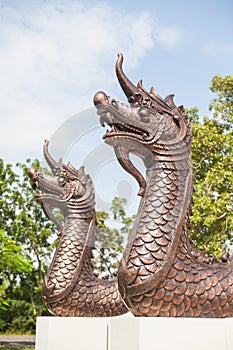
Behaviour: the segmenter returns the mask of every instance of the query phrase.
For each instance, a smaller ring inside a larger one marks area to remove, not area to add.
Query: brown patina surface
[[[120,53],[116,65],[116,73],[120,84],[128,99],[129,105],[122,104],[101,91],[96,93],[94,100],[102,125],[108,124],[111,128],[104,136],[105,142],[114,148],[117,157],[122,167],[138,181],[140,188],[139,193],[142,197],[134,227],[119,267],[118,276],[119,289],[123,298],[131,312],[137,316],[224,317],[233,317],[233,263],[228,261],[223,263],[216,263],[213,257],[205,257],[203,253],[195,251],[188,233],[192,202],[193,182],[190,147],[191,143],[190,123],[183,107],[177,107],[173,101],[173,95],[169,95],[165,99],[161,98],[153,88],[148,92],[143,86],[141,80],[136,86],[127,78],[122,69],[123,57]],[[132,152],[144,160],[146,171],[146,179],[132,164],[129,156]]]
[[[36,195],[36,200],[41,203],[45,213],[57,226],[59,230],[58,234],[59,240],[53,259],[44,281],[43,290],[43,295],[44,301],[49,311],[56,316],[74,316],[97,317],[116,316],[124,313],[128,311],[121,298],[116,279],[110,280],[99,279],[94,272],[91,262],[96,230],[96,216],[94,206],[94,189],[90,176],[85,174],[83,166],[77,171],[69,162],[66,166],[62,161],[57,162],[52,158],[48,151],[48,141],[46,141],[44,147],[44,156],[53,173],[53,176],[45,174],[32,167],[29,171],[34,187],[41,189]],[[64,222],[60,222],[55,216],[53,210],[55,207],[62,211],[64,218]]]
[[[92,317],[121,315],[129,310],[136,316],[187,317],[233,317],[233,262],[227,261],[219,263],[215,262],[214,257],[206,257],[203,252],[196,252],[188,233],[192,202],[193,182],[190,147],[191,143],[190,123],[183,107],[177,107],[173,101],[173,94],[161,99],[153,87],[149,92],[143,87],[141,80],[136,86],[127,78],[122,69],[123,56],[119,54],[116,66],[116,73],[120,84],[128,99],[129,105],[122,104],[100,91],[95,94],[94,101],[102,125],[108,124],[111,128],[104,136],[105,142],[114,148],[116,156],[122,167],[138,181],[140,187],[138,194],[142,197],[132,232],[120,263],[117,280],[100,280],[94,273],[91,261],[95,238],[96,220],[94,205],[94,188],[91,180],[82,167],[78,170],[74,169],[71,164],[66,165],[53,159],[48,152],[48,141],[44,147],[44,154],[54,176],[47,175],[34,169],[29,170],[35,187],[41,190],[35,196],[41,203],[46,214],[59,228],[59,242],[52,262],[44,282],[43,294],[46,305],[52,314],[60,316],[88,316]],[[146,170],[146,177],[131,163],[130,154],[135,154],[143,160]],[[64,223],[59,222],[53,212],[52,208],[59,208],[64,214]]]

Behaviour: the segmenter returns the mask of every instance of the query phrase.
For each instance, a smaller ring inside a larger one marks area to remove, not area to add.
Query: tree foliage
[[[212,92],[216,94],[215,98],[210,102],[210,111],[214,114],[210,117],[204,117],[202,122],[196,108],[189,111],[189,114],[193,123],[192,128],[193,138],[192,147],[193,165],[195,180],[195,188],[191,235],[199,247],[202,246],[208,253],[212,253],[219,257],[225,247],[229,247],[233,242],[233,76],[222,77],[218,75],[213,78],[210,88]]]
[[[127,203],[126,199],[122,198],[115,197],[112,201],[109,213],[103,212],[97,212],[97,224],[98,224],[96,236],[96,247],[95,249],[93,263],[97,272],[101,278],[106,276],[110,277],[114,276],[117,270],[119,262],[129,235],[131,231],[132,225],[135,215],[129,216],[126,215],[125,207]]]
[[[13,274],[30,273],[32,269],[32,265],[31,261],[26,258],[23,251],[20,246],[16,244],[16,243],[12,238],[8,237],[4,231],[0,229],[0,254],[1,258],[0,263],[0,282],[1,280],[0,288],[0,309],[7,309],[9,305],[4,298],[6,289],[7,289],[10,277]]]
[[[54,231],[54,227],[45,216],[39,204],[34,201],[34,192],[32,188],[28,174],[28,169],[31,165],[30,160],[26,160],[26,164],[17,164],[15,171],[12,165],[5,164],[1,158],[0,163],[0,249],[1,256],[0,269],[0,319],[2,320],[2,312],[10,313],[11,306],[14,300],[18,300],[24,302],[24,307],[28,304],[28,309],[33,310],[32,317],[42,314],[44,308],[41,297],[42,284],[48,261],[51,252],[53,248],[49,240]],[[1,321],[1,328],[6,331],[12,326],[12,322],[8,323]],[[35,161],[33,165],[39,168],[39,162]],[[14,303],[15,307],[21,307],[18,303]],[[18,313],[14,312],[15,316]]]

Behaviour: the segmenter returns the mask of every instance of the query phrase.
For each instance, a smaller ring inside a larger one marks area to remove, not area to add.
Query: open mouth
[[[35,190],[37,190],[36,195],[35,193],[35,198],[37,201],[41,201],[46,199],[51,200],[59,199],[63,196],[62,195],[58,190],[58,186],[55,185],[57,184],[50,184],[44,178],[43,174],[39,172],[36,169],[32,168],[29,171],[29,175],[31,178],[32,183]]]
[[[146,139],[148,136],[148,134],[139,129],[136,128],[123,123],[117,122],[118,123],[110,124],[109,125],[111,129],[106,131],[105,135],[103,137],[104,139],[109,137],[113,137],[138,138],[142,138]]]
[[[117,118],[114,112],[114,115],[108,111],[106,112],[102,112],[100,115],[100,123],[104,128],[107,124],[110,128],[111,129],[107,129],[106,133],[104,134],[103,139],[111,138],[116,137],[121,137],[135,139],[145,140],[149,138],[149,133],[144,130],[143,130],[138,127],[130,125],[122,121],[121,118]]]
[[[106,140],[112,138],[122,138],[129,139],[142,142],[142,143],[150,141],[153,139],[153,135],[151,133],[149,125],[147,126],[140,119],[139,107],[132,108],[131,106],[128,106],[109,97],[104,93],[100,91],[95,94],[94,99],[94,103],[97,109],[97,113],[100,117],[100,123],[104,128],[107,124],[110,128],[106,132],[102,138]]]
[[[60,193],[60,195],[53,189],[48,189],[47,187],[43,186],[40,185],[39,190],[35,195],[35,199],[38,201],[49,200],[59,200],[63,197]]]

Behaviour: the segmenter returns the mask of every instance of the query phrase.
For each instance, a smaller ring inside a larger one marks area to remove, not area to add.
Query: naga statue
[[[74,316],[97,317],[115,316],[123,314],[128,311],[122,300],[118,288],[116,279],[110,280],[99,279],[94,272],[91,262],[93,256],[92,251],[95,239],[96,228],[95,199],[93,184],[90,176],[85,174],[83,166],[77,171],[69,162],[66,166],[62,161],[56,162],[51,156],[48,151],[48,141],[45,141],[44,148],[44,156],[54,176],[42,173],[34,168],[29,169],[29,173],[34,187],[41,190],[35,196],[37,201],[40,202],[45,213],[55,224],[59,230],[58,234],[59,240],[53,259],[44,281],[43,288],[43,298],[46,306],[50,313],[57,316]],[[64,217],[64,222],[60,222],[53,211],[54,208],[60,209]]]
[[[188,234],[192,204],[193,182],[190,147],[191,143],[190,124],[183,106],[178,107],[173,103],[173,94],[162,99],[153,88],[148,92],[143,86],[141,80],[136,86],[127,78],[122,69],[123,56],[119,54],[116,66],[116,75],[130,105],[122,104],[100,91],[95,94],[94,101],[102,125],[108,124],[111,128],[104,136],[105,142],[114,148],[118,160],[122,167],[136,179],[141,187],[138,194],[142,197],[132,232],[120,263],[118,274],[119,291],[128,308],[135,316],[186,317],[233,317],[233,262],[219,263],[214,263],[212,258],[204,257],[202,253],[198,253],[193,250],[193,244]],[[134,167],[129,156],[132,152],[143,160],[146,170],[146,178]]]
[[[44,155],[54,175],[47,175],[33,168],[29,171],[34,187],[40,190],[36,195],[36,199],[41,202],[44,212],[59,228],[59,240],[54,257],[44,282],[43,295],[46,306],[52,314],[60,316],[80,316],[95,317],[120,315],[130,311],[134,316],[167,317],[201,317],[205,318],[224,317],[233,317],[233,262],[215,262],[213,257],[206,257],[203,252],[196,251],[188,233],[192,205],[193,179],[190,148],[191,144],[190,123],[183,107],[175,107],[172,94],[162,99],[152,87],[149,93],[143,86],[141,80],[136,86],[127,78],[122,69],[123,57],[120,53],[116,65],[117,78],[129,102],[129,106],[121,103],[100,91],[95,94],[94,101],[102,126],[109,125],[111,129],[104,136],[105,142],[112,147],[121,166],[136,179],[140,187],[138,195],[142,197],[133,228],[119,267],[117,280],[101,280],[95,274],[91,262],[96,230],[96,222],[93,184],[89,175],[85,174],[83,167],[77,170],[70,164],[64,165],[62,161],[56,162],[48,153],[48,141],[44,146]],[[146,177],[134,166],[129,155],[134,154],[141,158],[145,165]],[[59,208],[64,214],[64,223],[59,222],[52,209]]]

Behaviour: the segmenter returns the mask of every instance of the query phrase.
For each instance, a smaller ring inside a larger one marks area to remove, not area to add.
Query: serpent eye
[[[143,107],[142,106],[139,110],[139,114],[142,121],[147,123],[148,121],[149,123],[149,112],[147,108]]]
[[[64,186],[66,182],[65,178],[61,176],[61,177],[58,178],[58,183],[60,187],[63,187]]]
[[[112,99],[111,104],[114,108],[118,109],[118,105],[116,101],[114,99],[113,101]]]

